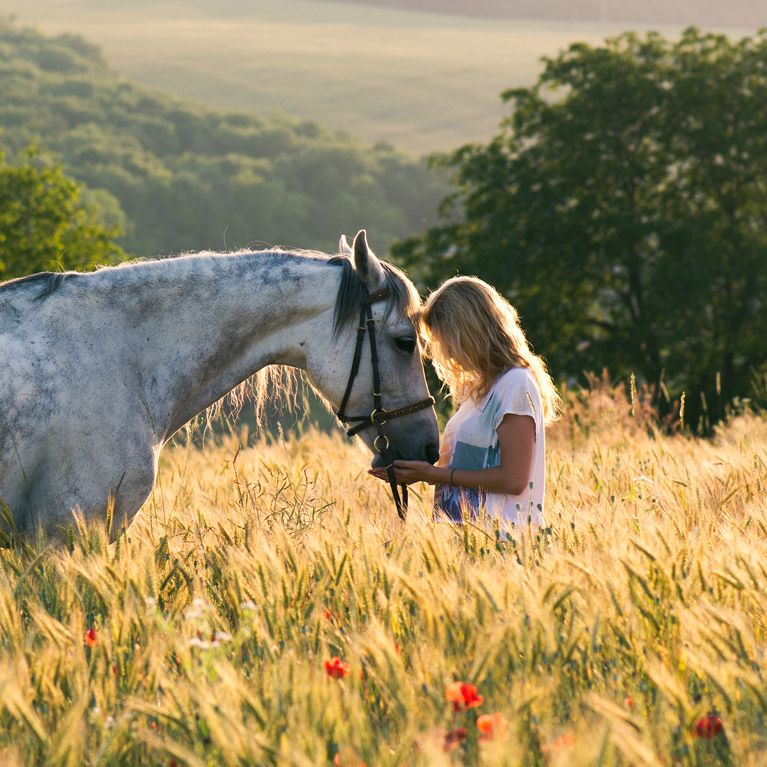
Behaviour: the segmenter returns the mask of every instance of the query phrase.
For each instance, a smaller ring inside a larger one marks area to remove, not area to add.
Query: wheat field
[[[2,553],[0,594],[0,763],[4,765],[368,765],[767,765],[767,686],[765,682],[767,559],[767,420],[753,414],[735,417],[710,441],[658,433],[645,407],[603,383],[586,395],[570,396],[566,418],[550,432],[547,529],[503,542],[484,525],[458,527],[430,522],[428,488],[421,488],[406,525],[399,525],[384,486],[366,475],[368,457],[339,437],[314,432],[244,448],[233,435],[201,448],[181,443],[165,451],[157,488],[135,523],[108,546],[103,525],[80,526],[59,550],[18,544]]]

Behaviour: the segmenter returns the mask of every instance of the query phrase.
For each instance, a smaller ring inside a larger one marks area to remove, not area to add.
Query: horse
[[[413,317],[420,304],[417,290],[400,270],[374,256],[362,229],[351,245],[341,236],[339,254],[280,249],[226,253],[205,252],[129,262],[88,272],[42,273],[0,283],[0,500],[20,535],[61,539],[76,512],[86,520],[112,517],[112,536],[133,519],[154,488],[161,449],[179,429],[268,366],[286,366],[304,371],[308,382],[335,411],[370,413],[373,392],[377,397],[372,429],[352,429],[374,455],[373,466],[399,458],[435,461],[438,456],[438,426],[424,374]],[[358,315],[368,312],[372,326],[370,348],[353,350]],[[386,422],[385,452],[379,443],[383,419],[376,425],[375,411],[381,401],[403,413],[399,420]]]

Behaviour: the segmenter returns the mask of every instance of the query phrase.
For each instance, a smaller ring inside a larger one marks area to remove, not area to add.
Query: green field
[[[103,48],[109,62],[122,73],[142,83],[222,109],[266,114],[275,109],[315,120],[331,128],[343,128],[372,142],[384,140],[416,154],[456,147],[463,142],[489,138],[504,112],[497,95],[505,88],[535,81],[541,55],[554,53],[574,39],[596,41],[623,30],[625,25],[478,19],[302,0],[222,0],[179,0],[165,3],[85,0],[0,0],[0,15],[16,14],[19,25],[37,25],[44,33],[67,32],[79,33]],[[673,35],[674,27],[660,30]]]

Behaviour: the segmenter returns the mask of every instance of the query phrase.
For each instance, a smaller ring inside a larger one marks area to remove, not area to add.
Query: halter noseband
[[[401,497],[397,487],[390,441],[383,429],[384,424],[396,418],[403,417],[433,406],[435,402],[432,396],[416,403],[392,410],[385,410],[382,401],[380,372],[372,305],[388,298],[391,293],[387,287],[367,294],[360,308],[360,316],[352,365],[345,392],[336,415],[343,423],[356,423],[346,431],[347,436],[351,437],[372,426],[376,428],[377,433],[373,441],[374,448],[384,458],[389,483],[398,515],[404,522],[408,505],[408,493],[406,484],[401,484]],[[373,411],[368,416],[347,416],[345,410],[359,369],[365,333],[369,336],[373,377]]]

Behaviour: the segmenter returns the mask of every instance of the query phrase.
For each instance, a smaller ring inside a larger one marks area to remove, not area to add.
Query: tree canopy
[[[0,153],[0,281],[39,271],[65,269],[87,269],[97,265],[114,262],[124,255],[113,239],[121,233],[116,226],[105,222],[103,214],[97,205],[84,199],[82,187],[63,173],[61,167],[38,153],[30,151],[19,165],[11,165]]]
[[[738,41],[689,29],[675,43],[655,34],[625,34],[598,47],[577,44],[548,61],[536,85],[503,94],[512,111],[490,143],[469,145],[437,161],[453,169],[454,193],[442,203],[443,224],[399,245],[394,251],[430,285],[457,272],[475,273],[493,283],[517,305],[532,341],[558,376],[578,377],[580,371],[607,368],[615,374],[636,374],[671,399],[686,391],[688,419],[716,419],[729,399],[750,394],[754,373],[767,365],[767,34]]]

